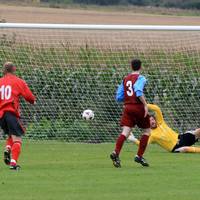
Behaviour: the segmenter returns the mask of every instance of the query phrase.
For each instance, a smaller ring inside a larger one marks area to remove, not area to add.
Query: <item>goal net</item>
[[[7,61],[12,61],[17,67],[17,75],[26,80],[32,90],[37,97],[37,103],[34,107],[22,101],[22,120],[27,129],[26,138],[40,140],[44,139],[53,140],[63,140],[69,142],[89,142],[94,143],[114,141],[121,130],[119,123],[122,105],[115,102],[115,91],[125,75],[130,72],[130,59],[135,58],[141,59],[143,64],[143,73],[148,79],[148,85],[146,89],[146,97],[148,102],[158,104],[161,108],[168,124],[180,133],[200,126],[200,27],[175,27],[123,26],[59,25],[38,24],[34,26],[30,24],[0,24],[0,65]],[[92,109],[95,114],[94,120],[88,121],[82,119],[81,114],[86,109]],[[140,131],[136,130],[133,132],[137,135]]]

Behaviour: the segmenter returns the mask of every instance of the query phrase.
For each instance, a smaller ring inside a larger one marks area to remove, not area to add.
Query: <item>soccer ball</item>
[[[88,110],[84,110],[82,114],[82,118],[86,120],[90,120],[94,119],[94,112],[92,110],[86,109]]]

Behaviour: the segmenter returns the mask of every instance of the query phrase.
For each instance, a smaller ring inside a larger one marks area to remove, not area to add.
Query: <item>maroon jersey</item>
[[[133,87],[135,83],[139,77],[139,74],[130,74],[126,76],[123,81],[124,89],[124,105],[133,104],[141,104],[143,105],[141,101],[139,100],[134,91],[134,88]]]
[[[138,79],[140,75],[138,74],[130,74],[126,76],[123,81],[124,91],[124,104],[123,113],[121,119],[120,125],[122,126],[126,126],[131,128],[135,126],[136,125],[140,128],[147,129],[145,128],[150,128],[150,124],[149,115],[148,115],[145,117],[144,118],[145,112],[144,106],[143,104],[136,95],[135,91],[134,90],[134,85]]]
[[[5,77],[0,78],[0,118],[2,118],[5,112],[10,112],[14,113],[16,117],[20,117],[20,115],[19,108],[20,110],[19,103],[19,99],[21,95],[26,101],[27,101],[32,104],[35,102],[35,97],[32,93],[25,81],[12,74],[9,73],[4,76]]]

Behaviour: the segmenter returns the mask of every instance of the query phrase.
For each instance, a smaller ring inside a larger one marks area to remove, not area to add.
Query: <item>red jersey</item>
[[[139,74],[130,74],[126,76],[123,81],[124,89],[124,105],[133,104],[142,104],[143,106],[143,103],[139,100],[134,91],[133,87],[135,83],[138,79],[139,78]]]
[[[27,101],[32,104],[34,104],[36,98],[35,97],[32,93],[25,81],[10,73],[9,73],[4,76],[5,77],[0,78],[0,118],[2,118],[4,114],[4,113],[8,111],[13,113],[18,117],[20,117],[20,103],[19,99],[21,95],[26,101]]]

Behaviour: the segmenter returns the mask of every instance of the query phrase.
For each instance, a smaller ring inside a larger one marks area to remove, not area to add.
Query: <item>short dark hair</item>
[[[3,71],[4,74],[10,73],[13,73],[15,70],[15,65],[11,62],[6,62],[5,64],[4,62]]]
[[[141,67],[142,62],[138,59],[133,59],[131,62],[131,66],[133,71],[136,71],[140,69]]]

